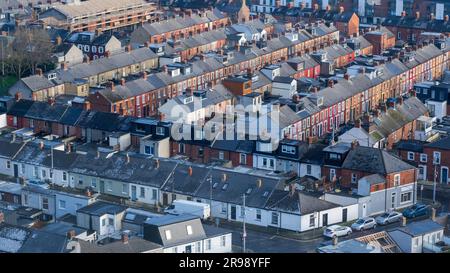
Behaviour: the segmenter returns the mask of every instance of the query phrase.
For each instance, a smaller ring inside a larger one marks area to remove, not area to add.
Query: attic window
[[[228,187],[228,183],[227,183],[222,186],[222,190],[226,190]]]
[[[247,196],[248,195],[252,192],[252,188],[248,188],[246,192]]]
[[[217,182],[215,182],[212,187],[213,189],[217,188],[217,187],[219,183]]]

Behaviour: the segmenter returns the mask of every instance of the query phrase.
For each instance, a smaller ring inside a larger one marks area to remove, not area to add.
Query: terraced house
[[[127,28],[133,29],[138,24],[152,20],[155,16],[155,12],[157,8],[155,3],[149,1],[143,0],[117,1],[113,0],[96,0],[84,1],[76,0],[71,3],[63,4],[64,3],[55,4],[49,9],[41,13],[38,18],[46,25],[58,28],[64,28],[71,32],[76,31],[93,31],[98,30],[103,31]]]
[[[148,48],[139,48],[141,49],[131,50],[95,60],[91,62],[86,62],[68,67],[66,64],[62,68],[50,72],[45,75],[40,72],[36,75],[24,78],[17,82],[9,91],[12,95],[17,93],[21,93],[23,98],[44,101],[51,97],[63,94],[72,94],[80,96],[88,96],[89,86],[96,86],[113,79],[119,79],[133,73],[139,73],[154,68],[158,67],[158,56]]]
[[[199,10],[196,12],[189,10],[179,16],[174,16],[165,20],[160,20],[154,23],[148,24],[144,24],[136,29],[132,34],[130,38],[131,43],[134,44],[156,43],[161,43],[171,39],[176,40],[189,37],[200,33],[222,28],[229,24],[229,18],[221,13],[219,10],[211,8],[207,10]]]

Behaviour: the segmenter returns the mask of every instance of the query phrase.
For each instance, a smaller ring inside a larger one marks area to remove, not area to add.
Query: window
[[[105,226],[106,224],[106,219],[102,219],[102,226]]]
[[[441,153],[439,152],[433,152],[433,164],[440,164]]]
[[[330,169],[330,180],[333,180],[336,174],[336,170],[334,169]]]
[[[219,159],[222,160],[224,159],[224,152],[220,151],[219,154]]]
[[[25,174],[25,164],[22,163],[21,166],[21,173],[24,174]]]
[[[79,185],[83,185],[83,179],[80,178],[78,182]]]
[[[409,192],[401,194],[401,203],[403,203],[408,202],[412,200],[412,192]]]
[[[241,218],[244,218],[245,216],[245,210],[243,206],[240,207],[241,214]]]
[[[113,226],[114,224],[114,219],[112,218],[108,218],[108,224],[109,226]]]
[[[162,127],[156,127],[156,134],[159,135],[164,135],[164,128]]]
[[[96,178],[92,178],[91,181],[91,185],[94,189],[95,188],[97,187],[97,183]]]
[[[59,200],[59,209],[66,209],[66,201],[62,200]]]
[[[122,193],[127,193],[128,189],[127,188],[127,184],[122,184]]]
[[[420,154],[420,161],[426,163],[427,161],[427,154]]]
[[[8,160],[6,163],[6,168],[9,169],[11,168],[11,162]]]
[[[315,216],[314,215],[310,215],[310,218],[309,227],[314,227],[315,225]]]
[[[146,154],[153,155],[153,147],[148,145],[145,145],[144,148],[144,153]]]
[[[408,160],[413,161],[414,159],[414,152],[408,152],[408,156],[407,154]]]
[[[353,173],[352,173],[351,177],[351,181],[352,183],[356,183],[357,181],[357,174]]]
[[[145,198],[145,188],[144,187],[140,187],[140,198]]]
[[[38,176],[38,167],[36,166],[34,166],[33,171],[33,176],[36,177]]]
[[[63,172],[63,181],[67,181],[67,173],[65,172]]]
[[[46,178],[46,172],[43,168],[41,171],[41,176],[42,178]]]
[[[196,242],[196,252],[199,253],[201,252],[201,243],[200,242]]]
[[[274,225],[278,225],[278,213],[276,212],[272,212],[271,223]]]
[[[221,208],[221,212],[222,214],[226,214],[227,212],[227,205],[224,203],[222,203]]]
[[[295,154],[295,147],[284,145],[282,145],[282,152],[284,153]]]
[[[42,201],[42,208],[46,210],[48,210],[49,206],[49,203],[48,198],[43,198]]]
[[[186,227],[187,233],[188,235],[192,235],[193,233],[192,226],[191,225],[187,225]]]
[[[107,191],[112,191],[112,183],[109,181],[108,180],[106,184],[107,186]]]
[[[171,240],[172,236],[171,238],[171,231],[170,230],[166,230],[165,232],[166,240]]]
[[[311,175],[312,171],[312,166],[308,164],[307,166],[306,164],[306,171],[307,175]]]
[[[261,219],[261,211],[262,210],[258,209],[256,211],[256,221],[259,221],[260,223]]]
[[[23,203],[24,205],[28,205],[28,196],[29,195],[25,194],[23,196]]]
[[[155,200],[157,199],[157,191],[158,190],[154,189],[152,191],[152,199]]]
[[[185,150],[184,145],[185,144],[181,143],[179,145],[179,153],[184,153]]]
[[[226,236],[221,236],[221,246],[224,247],[226,246]]]
[[[401,37],[401,32],[398,32],[397,35],[397,39],[399,39],[400,41]]]
[[[400,174],[396,174],[395,176],[394,174],[394,185],[395,187],[400,185]]]
[[[206,250],[211,250],[211,239],[208,239],[206,243]]]

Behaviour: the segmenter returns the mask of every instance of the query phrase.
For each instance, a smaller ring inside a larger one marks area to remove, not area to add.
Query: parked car
[[[416,217],[428,215],[429,209],[429,208],[427,205],[423,204],[416,204],[411,207],[410,207],[403,211],[403,216],[407,217],[408,218],[414,218]]]
[[[376,226],[376,222],[374,218],[370,217],[367,217],[363,218],[359,218],[356,222],[351,225],[352,230],[360,231],[369,229],[377,227]]]
[[[325,236],[331,238],[339,237],[343,236],[350,235],[352,232],[351,228],[346,226],[333,225],[326,228],[323,234]]]
[[[50,187],[48,183],[42,181],[37,179],[31,179],[26,181],[26,183],[29,185],[39,187],[46,189],[50,189],[48,188]]]
[[[377,224],[381,225],[385,225],[387,224],[396,222],[401,220],[402,218],[402,214],[398,212],[394,211],[390,211],[392,212],[386,212],[379,216],[375,218]]]

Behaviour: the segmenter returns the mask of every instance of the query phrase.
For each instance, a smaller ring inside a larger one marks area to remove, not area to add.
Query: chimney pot
[[[415,14],[415,17],[418,21],[420,18],[420,13],[418,10]]]
[[[18,101],[22,99],[22,93],[21,92],[17,92],[15,95],[15,100]]]
[[[436,209],[435,208],[431,208],[431,220],[434,221],[436,220]]]
[[[121,80],[121,85],[124,86],[125,86],[126,81],[123,77]]]
[[[404,216],[402,216],[402,222],[401,224],[404,228],[407,224],[407,218]]]
[[[191,166],[189,166],[188,171],[188,175],[191,176],[192,176],[193,172],[193,170]]]

